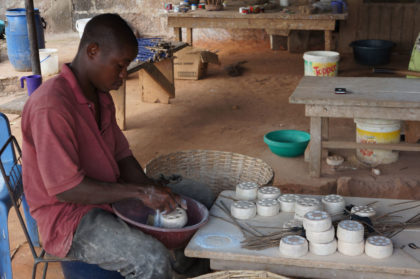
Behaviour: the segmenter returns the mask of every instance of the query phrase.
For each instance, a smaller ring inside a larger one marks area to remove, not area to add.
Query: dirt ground
[[[295,129],[309,131],[309,119],[304,116],[304,106],[289,104],[288,99],[303,76],[303,61],[302,54],[292,54],[285,51],[270,51],[269,41],[259,42],[250,41],[230,42],[219,43],[205,42],[197,42],[196,46],[218,52],[222,66],[210,65],[207,76],[199,81],[176,80],[176,98],[171,100],[171,104],[148,104],[141,101],[136,74],[131,75],[127,82],[127,128],[125,134],[136,157],[143,166],[156,156],[181,150],[198,149],[218,150],[235,152],[263,159],[273,168],[275,175],[273,184],[288,192],[323,194],[340,192],[347,195],[420,199],[419,189],[419,162],[417,153],[401,152],[399,161],[393,164],[379,167],[382,173],[379,177],[372,176],[370,167],[364,166],[355,160],[354,151],[335,152],[346,156],[346,168],[341,171],[334,171],[324,166],[323,176],[317,180],[308,176],[308,165],[302,156],[295,158],[284,158],[271,153],[263,141],[263,135],[270,131],[281,129]],[[60,64],[71,61],[77,49],[78,39],[75,34],[67,34],[47,38],[47,47],[59,49]],[[28,278],[32,267],[32,260],[27,245],[23,244],[13,260],[14,278]],[[352,120],[332,119],[330,126],[332,139],[355,139],[355,127]],[[351,55],[344,55],[341,60],[339,76],[372,76],[368,67],[355,64]],[[23,236],[17,226],[17,222],[11,213],[10,229],[12,249],[23,242]],[[224,69],[227,65],[246,60],[244,74],[239,77],[229,77]],[[393,55],[390,67],[406,68],[408,64],[408,56]],[[1,61],[0,66],[0,76],[15,75],[21,76],[26,73],[15,73],[7,61]],[[20,139],[20,117],[16,115],[9,115],[13,133]],[[63,278],[59,265],[51,264],[47,278]],[[13,96],[0,97],[0,104],[12,100]]]

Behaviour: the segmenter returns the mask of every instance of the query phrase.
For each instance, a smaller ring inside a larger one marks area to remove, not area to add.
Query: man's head
[[[102,91],[117,90],[122,84],[127,75],[127,67],[132,60],[136,57],[138,49],[136,38],[128,24],[117,14],[102,14],[92,18],[86,26],[78,49],[77,58],[83,61],[84,70],[90,83],[96,88]]]

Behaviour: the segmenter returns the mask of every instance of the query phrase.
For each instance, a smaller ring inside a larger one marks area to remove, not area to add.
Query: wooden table
[[[156,84],[162,89],[167,98],[175,98],[175,88],[173,68],[173,57],[170,57],[158,62],[151,62],[133,61],[128,67],[127,72],[130,74],[143,70],[143,72],[139,72],[139,87],[144,91],[144,86]],[[116,120],[121,130],[126,130],[126,81],[124,81],[122,86],[117,90],[109,91],[112,97],[116,108]],[[172,52],[175,52],[187,46],[187,43],[177,42],[173,44]],[[149,91],[154,89],[153,87]]]
[[[320,30],[325,32],[325,50],[332,50],[332,32],[335,28],[335,24],[337,20],[345,20],[348,14],[313,14],[309,15],[297,14],[290,14],[276,10],[271,10],[258,14],[251,14],[245,15],[238,12],[239,7],[229,7],[225,10],[221,11],[214,11],[210,12],[205,10],[198,10],[185,13],[171,13],[167,14],[168,18],[168,26],[174,28],[174,32],[178,41],[182,41],[182,28],[187,28],[187,42],[192,46],[193,40],[193,28],[211,28],[234,29],[265,29],[270,36],[271,43],[273,48],[278,35],[287,36],[290,30]]]
[[[189,243],[185,250],[185,254],[190,257],[209,258],[212,270],[231,270],[235,269],[248,270],[266,270],[283,275],[296,277],[353,279],[358,278],[368,279],[387,278],[420,278],[420,249],[415,250],[407,247],[400,249],[401,246],[413,242],[420,246],[420,228],[414,229],[406,229],[392,239],[395,248],[392,257],[380,260],[370,258],[365,254],[355,257],[345,256],[337,252],[330,256],[318,256],[310,253],[298,259],[287,258],[280,255],[278,246],[258,251],[240,248],[240,242],[245,238],[236,226],[221,219],[212,216],[227,217],[218,206],[213,206],[210,212],[211,216],[209,222],[196,233]],[[273,217],[265,217],[257,216],[251,220],[239,221],[255,227],[260,231],[268,233],[279,230],[285,222],[293,218],[293,213],[282,213]],[[378,201],[374,206],[379,215],[387,212],[410,207],[420,202],[400,205],[389,208],[390,205],[403,200],[345,197],[346,204],[365,205],[374,201]],[[415,208],[397,214],[404,216],[397,221],[405,221],[419,212],[419,208]],[[232,200],[220,196],[234,197],[234,191],[223,191],[216,202],[223,200],[229,208]],[[267,226],[266,230],[260,227]]]
[[[340,118],[358,118],[420,121],[420,79],[393,78],[340,77],[329,78],[317,77],[303,77],[293,94],[289,97],[289,102],[295,104],[305,104],[305,115],[310,117],[310,131],[311,135],[310,150],[310,175],[316,177],[321,176],[321,157],[322,149],[343,149],[372,148],[372,144],[340,141],[328,141],[329,128],[327,119],[331,117]],[[420,151],[420,144],[375,144],[375,149],[403,151]],[[334,88],[343,87],[353,93],[345,94],[334,94]]]

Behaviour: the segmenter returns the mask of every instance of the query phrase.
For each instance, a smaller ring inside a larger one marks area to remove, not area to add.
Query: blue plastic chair
[[[0,113],[0,188],[0,223],[1,227],[0,246],[0,279],[12,279],[12,272],[8,231],[8,214],[11,207],[14,207],[20,224],[22,228],[34,259],[32,275],[32,279],[35,279],[37,267],[39,263],[44,263],[43,273],[42,278],[45,279],[49,262],[60,262],[66,279],[88,279],[92,278],[111,279],[120,279],[124,278],[118,272],[105,270],[96,265],[89,264],[69,258],[60,258],[48,255],[43,248],[39,254],[35,249],[35,243],[39,248],[39,241],[36,221],[31,217],[27,203],[24,196],[22,178],[21,155],[21,150],[15,138],[11,135],[9,122],[7,118],[4,114]],[[22,204],[25,216],[25,220],[20,212],[19,208]]]
[[[0,274],[1,278],[12,278],[12,272],[10,256],[10,248],[8,232],[8,216],[12,203],[3,176],[0,176],[0,227],[1,231],[0,240]],[[25,218],[27,223],[28,232],[33,244],[39,248],[39,240],[37,226],[36,222],[29,213],[29,208],[25,199],[22,195],[22,204],[24,211]],[[9,174],[16,159],[12,146],[10,142],[0,156],[1,163],[4,167],[6,174]],[[3,147],[11,135],[10,126],[8,119],[3,113],[0,113],[0,147]]]

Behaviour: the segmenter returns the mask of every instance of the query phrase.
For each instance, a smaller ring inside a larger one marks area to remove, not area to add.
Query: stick
[[[211,216],[222,220],[227,222],[239,228],[242,232],[244,235],[244,232],[242,230],[244,230],[249,233],[251,234],[252,233],[246,230],[246,229],[241,227],[225,218],[218,216],[212,214]]]
[[[228,209],[227,208],[226,204],[222,201],[221,200],[219,201],[221,205],[217,204],[215,205],[217,206],[235,223],[241,230],[242,234],[243,232],[244,237],[248,237],[244,234],[244,230],[242,226],[238,223],[236,219],[232,217]],[[255,236],[255,233],[248,231],[251,234]]]
[[[408,210],[415,208],[420,207],[420,204],[418,205],[407,208],[402,209],[387,213],[383,215],[376,218],[377,219],[378,219],[391,215],[391,214],[400,212]]]
[[[418,202],[420,201],[414,200],[410,201],[407,201],[395,203],[389,206],[391,207],[403,204],[411,203]]]

